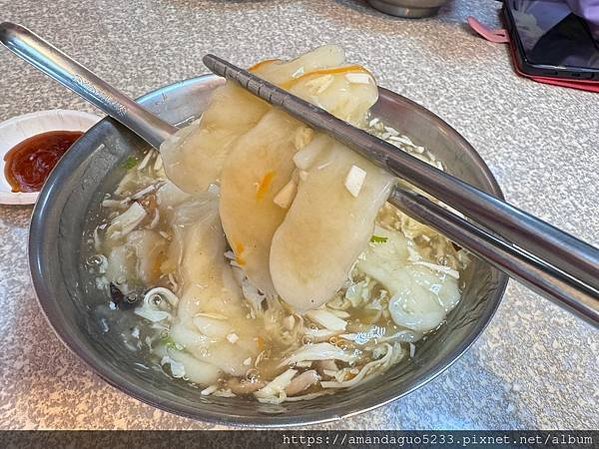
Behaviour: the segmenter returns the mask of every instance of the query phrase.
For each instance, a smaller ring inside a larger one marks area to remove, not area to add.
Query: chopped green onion
[[[386,243],[388,239],[387,237],[373,235],[370,240],[373,243]]]
[[[162,344],[167,348],[169,349],[180,350],[182,349],[182,346],[178,344],[174,341],[170,335],[167,336],[161,339]]]
[[[129,156],[125,162],[123,163],[123,167],[127,170],[129,170],[135,167],[139,162],[134,156]]]

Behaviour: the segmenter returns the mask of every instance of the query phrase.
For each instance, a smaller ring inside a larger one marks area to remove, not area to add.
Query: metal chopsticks
[[[596,326],[599,327],[599,250],[592,246],[527,213],[401,151],[392,145],[335,117],[324,110],[295,96],[276,86],[214,55],[206,55],[203,59],[206,66],[216,74],[237,82],[244,88],[309,125],[330,135],[375,163],[462,213],[472,221],[467,221],[451,213],[420,196],[396,190],[391,198],[392,202],[426,222],[520,281]]]
[[[397,189],[389,200],[407,213],[442,232],[453,240],[550,299],[567,308],[599,327],[599,302],[597,268],[598,250],[563,232],[416,159],[388,144],[335,118],[326,112],[218,58],[208,55],[204,60],[214,72],[237,81],[266,100],[283,108],[299,119],[333,136],[395,174],[407,180],[463,213],[473,221],[467,221],[419,195]],[[176,129],[143,109],[63,53],[24,27],[4,22],[0,27],[0,41],[12,51],[48,75],[106,112],[156,147]]]

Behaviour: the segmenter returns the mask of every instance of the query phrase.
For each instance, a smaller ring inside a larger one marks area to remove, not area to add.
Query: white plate
[[[11,188],[4,175],[4,157],[6,153],[20,143],[29,138],[42,133],[54,131],[80,131],[85,132],[101,119],[98,116],[84,112],[65,110],[51,110],[31,113],[10,119],[0,124],[0,204],[15,205],[21,205],[34,204],[38,196],[38,192],[12,192]]]

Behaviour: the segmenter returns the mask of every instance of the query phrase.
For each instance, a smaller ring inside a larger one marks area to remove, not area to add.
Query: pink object
[[[599,93],[599,82],[595,81],[581,80],[577,81],[558,78],[554,78],[533,76],[523,73],[517,65],[516,60],[513,54],[514,48],[510,45],[512,52],[512,59],[514,62],[514,67],[517,74],[537,82],[547,84],[563,87]],[[501,44],[510,44],[510,39],[506,29],[492,30],[480,22],[475,18],[471,16],[467,20],[469,25],[475,32],[488,41]]]
[[[507,30],[503,29],[496,30],[492,30],[485,25],[480,22],[475,18],[470,15],[467,20],[471,28],[487,40],[494,43],[508,43],[510,40],[508,35]]]

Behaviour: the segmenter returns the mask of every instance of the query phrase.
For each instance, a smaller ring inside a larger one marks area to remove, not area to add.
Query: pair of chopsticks
[[[273,105],[281,108],[299,120],[343,143],[374,163],[426,192],[438,200],[462,213],[468,220],[464,219],[420,195],[398,188],[394,190],[389,201],[413,217],[427,224],[528,287],[574,313],[599,328],[599,250],[567,233],[400,150],[388,143],[335,117],[324,110],[214,55],[205,55],[203,63],[214,73],[236,82],[252,93]]]
[[[332,136],[385,169],[411,183],[464,215],[468,220],[461,218],[420,195],[396,188],[391,196],[390,201],[407,213],[441,232],[454,241],[544,296],[576,314],[599,328],[599,250],[552,226],[482,191],[399,150],[394,146],[340,120],[323,110],[215,56],[206,55],[203,62],[215,73],[237,82],[246,89],[311,126]],[[22,26],[6,22],[0,25],[0,42],[11,51],[126,126],[156,148],[177,130],[139,105],[52,45]]]

